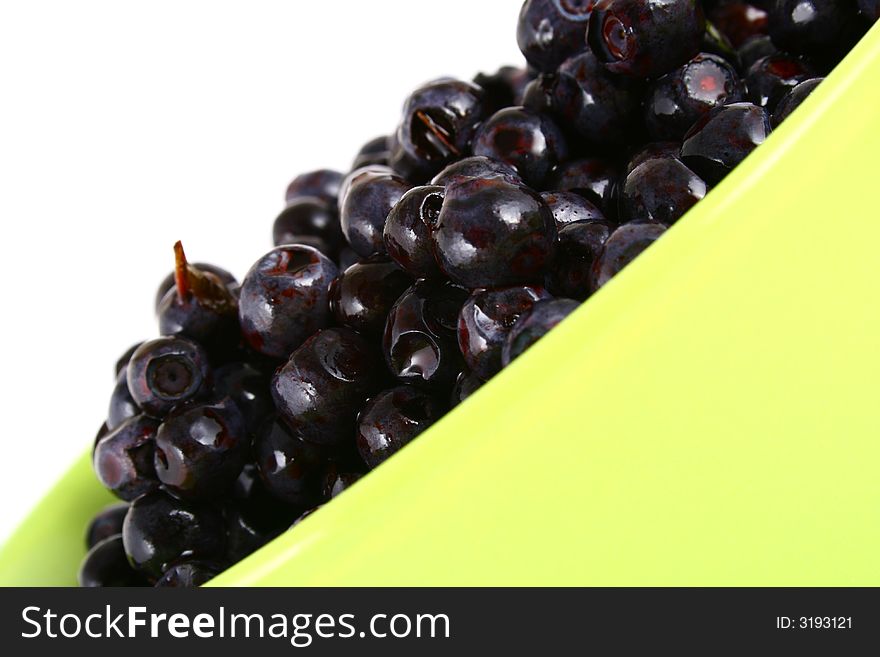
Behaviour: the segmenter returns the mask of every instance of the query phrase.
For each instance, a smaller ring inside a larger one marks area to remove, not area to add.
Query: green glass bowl
[[[880,274],[880,213],[872,195],[880,186],[880,29],[876,26],[818,90],[753,154],[658,242],[551,334],[408,447],[323,509],[211,582],[226,585],[880,585]],[[84,550],[83,532],[90,515],[110,499],[94,479],[85,455],[42,501],[0,551],[0,585],[71,585]]]

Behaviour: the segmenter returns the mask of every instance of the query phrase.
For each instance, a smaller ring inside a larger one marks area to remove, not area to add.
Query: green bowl
[[[880,410],[880,217],[874,197],[880,165],[880,29],[876,26],[818,90],[745,162],[657,243],[540,343],[399,454],[320,511],[211,582],[226,585],[880,585]],[[89,517],[110,498],[93,477],[86,454],[35,509],[0,552],[0,585],[72,585],[84,551],[83,532]]]

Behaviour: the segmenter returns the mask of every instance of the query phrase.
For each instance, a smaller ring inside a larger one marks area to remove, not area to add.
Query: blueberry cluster
[[[286,191],[286,207],[273,223],[274,248],[256,261],[240,284],[223,268],[189,262],[180,244],[175,245],[175,269],[160,286],[156,301],[160,337],[135,345],[117,362],[115,390],[94,447],[94,468],[100,482],[123,501],[100,512],[87,529],[88,552],[78,576],[83,586],[122,585],[195,586],[251,553],[397,452],[541,338],[663,234],[794,111],[879,15],[874,0],[525,0],[516,35],[528,67],[509,67],[465,81],[440,77],[410,94],[395,132],[364,144],[347,174],[323,169],[296,177]]]

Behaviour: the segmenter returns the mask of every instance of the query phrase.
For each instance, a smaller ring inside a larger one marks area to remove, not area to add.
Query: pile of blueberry
[[[525,0],[516,37],[529,66],[478,75],[472,82],[441,77],[410,94],[395,133],[363,145],[349,173],[321,170],[299,176],[287,188],[286,207],[274,222],[274,248],[257,260],[240,284],[220,267],[189,263],[179,242],[175,247],[175,268],[157,292],[160,337],[136,345],[120,358],[109,413],[94,446],[94,469],[102,484],[124,501],[99,513],[88,529],[88,553],[78,574],[81,585],[196,586],[246,556],[382,463],[516,358],[656,240],[759,144],[811,92],[880,15],[880,0]]]

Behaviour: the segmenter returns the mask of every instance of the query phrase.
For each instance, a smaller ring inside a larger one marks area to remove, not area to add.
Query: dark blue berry
[[[502,351],[502,363],[505,367],[577,309],[580,304],[576,300],[566,299],[546,299],[538,302],[520,316],[507,335]]]
[[[758,146],[765,141],[770,132],[769,117],[764,109],[750,103],[736,103],[715,109],[697,122],[686,135],[681,150],[682,161],[693,171],[710,184],[716,184],[753,151]]]
[[[238,283],[235,277],[229,272],[217,266],[207,263],[196,263],[191,265],[201,272],[210,273],[219,279],[230,291],[234,292],[238,287]],[[175,287],[177,273],[175,269],[167,275],[158,287],[155,299],[155,308],[158,313],[161,303],[171,289]]]
[[[621,220],[625,222],[657,222],[669,225],[673,224],[689,209],[706,195],[707,187],[705,182],[678,159],[668,157],[648,160],[636,167],[626,178],[623,183],[620,196],[621,210]]]
[[[767,108],[768,112],[772,112],[776,105],[787,92],[801,82],[816,76],[815,72],[808,64],[793,56],[780,53],[761,58],[751,66],[745,79],[748,88],[749,98],[754,104]]]
[[[359,472],[340,472],[335,468],[331,468],[324,477],[323,489],[323,497],[328,500],[337,496],[346,490],[363,477],[363,473]]]
[[[473,82],[484,90],[487,112],[490,114],[502,108],[520,104],[526,87],[531,79],[531,75],[526,69],[509,66],[502,66],[495,72],[490,74],[480,73],[474,77]]]
[[[129,501],[159,487],[154,465],[155,438],[159,422],[145,415],[139,415],[129,419],[99,440],[95,448],[93,459],[94,470],[101,484],[121,499]]]
[[[549,259],[556,230],[552,213],[540,196],[523,186],[513,184],[497,179],[477,179],[448,186],[442,208],[432,234],[435,256],[444,273],[452,280],[471,289],[540,282]]]
[[[763,35],[750,38],[746,41],[736,50],[740,61],[740,71],[747,72],[752,65],[759,60],[767,56],[777,54],[778,50],[772,42],[769,36]]]
[[[386,220],[383,231],[383,238],[387,254],[405,271],[414,277],[436,278],[442,275],[431,248],[430,233],[439,215],[445,192],[444,187],[433,185],[416,187],[406,192],[390,211]]]
[[[142,344],[133,354],[126,372],[128,387],[133,399],[144,412],[155,417],[163,417],[176,405],[195,398],[207,389],[209,382],[209,369],[207,355],[197,343],[185,337],[162,337]]]
[[[328,300],[329,285],[338,273],[338,268],[329,258],[313,248],[301,245],[287,245],[273,249],[254,264],[243,280],[239,305],[239,318],[243,334],[252,348],[265,355],[276,358],[285,358],[313,333],[331,322]]]
[[[254,455],[260,478],[268,493],[277,499],[301,511],[313,507],[321,501],[321,488],[327,465],[324,456],[317,446],[307,442],[290,430],[284,423],[277,419],[269,419],[259,431],[254,442]]]
[[[813,91],[825,78],[811,78],[800,83],[791,89],[780,101],[777,105],[771,117],[771,125],[774,129],[780,125]]]
[[[327,169],[322,169],[302,174],[293,179],[287,189],[285,197],[287,204],[300,197],[317,197],[335,205],[344,176],[342,173]]]
[[[270,377],[263,371],[251,363],[237,361],[233,361],[222,366],[214,371],[214,380],[213,397],[218,400],[229,398],[236,404],[245,421],[247,429],[251,432],[259,426],[262,422],[274,409],[269,390],[269,383]]]
[[[398,298],[413,282],[413,278],[386,256],[374,255],[350,267],[340,274],[330,287],[330,306],[338,323],[370,337],[382,336],[389,311]]]
[[[395,175],[368,172],[353,179],[341,205],[340,222],[346,239],[353,250],[363,257],[376,253],[384,253],[383,230],[387,214],[410,187],[403,179]]]
[[[173,566],[164,572],[161,578],[156,582],[155,587],[192,588],[201,586],[217,576],[222,570],[218,565],[204,562],[188,561]]]
[[[768,29],[768,17],[767,12],[755,3],[751,3],[740,0],[721,0],[710,4],[705,3],[707,17],[729,40],[732,45],[737,48],[750,38],[759,35],[766,34]]]
[[[557,230],[571,223],[580,222],[607,222],[606,218],[596,205],[585,197],[573,192],[553,191],[540,193],[545,202],[553,215]]]
[[[613,226],[607,222],[591,221],[572,223],[562,227],[558,234],[553,260],[550,266],[547,285],[551,293],[557,296],[583,301],[591,294],[590,281],[591,272],[595,261],[605,242],[613,230]]]
[[[276,372],[272,382],[272,394],[280,416],[300,437],[317,444],[338,444],[351,438],[357,412],[369,395],[379,389],[384,381],[384,370],[370,343],[349,328],[332,328],[317,332],[294,351],[287,363]]]
[[[117,361],[115,365],[115,374],[117,378],[122,374],[124,379],[124,373],[133,354],[143,342],[139,342],[131,346]]]
[[[332,259],[336,258],[345,241],[341,228],[335,201],[329,201],[315,197],[303,197],[294,198],[273,222],[273,241],[275,246],[290,244],[303,244],[314,247]]]
[[[129,392],[127,380],[125,371],[122,371],[117,378],[116,384],[111,395],[106,425],[109,430],[115,429],[126,420],[140,413],[141,410]]]
[[[827,56],[831,51],[846,52],[854,43],[853,36],[857,34],[859,18],[857,5],[851,0],[775,0],[769,9],[769,32],[775,44],[785,51],[797,54]]]
[[[633,170],[641,164],[649,160],[664,158],[679,158],[680,150],[680,143],[676,142],[653,142],[647,144],[634,153],[631,157],[624,171],[624,177],[629,175]]]
[[[554,171],[548,186],[551,190],[575,192],[593,202],[607,216],[612,212],[616,212],[615,182],[619,175],[617,170],[611,163],[604,159],[591,157],[571,161],[561,165]]]
[[[369,141],[362,146],[354,160],[352,166],[353,170],[372,165],[388,165],[391,155],[391,142],[388,135],[382,135]]]
[[[119,502],[103,508],[90,522],[86,534],[86,545],[89,550],[99,542],[113,535],[121,534],[123,521],[128,509],[128,504],[123,502]]]
[[[399,386],[385,391],[370,399],[358,417],[357,444],[361,456],[368,467],[374,468],[398,451],[443,416],[447,409],[447,405],[433,394],[411,386]]]
[[[880,0],[858,0],[858,6],[862,14],[868,21],[872,22],[880,20]]]
[[[125,552],[121,535],[117,534],[105,538],[92,546],[80,566],[77,579],[80,587],[104,587],[141,586],[145,584],[144,579],[129,565]]]
[[[515,184],[523,182],[517,171],[511,164],[484,156],[471,156],[457,161],[447,166],[432,179],[431,184],[437,186],[446,186],[477,178],[500,178],[508,182]]]
[[[596,0],[527,0],[523,3],[519,16],[517,31],[517,44],[528,62],[535,70],[547,73],[553,72],[565,58],[586,50],[585,36],[590,14]]]
[[[609,237],[604,244],[594,263],[593,270],[591,274],[591,287],[593,291],[598,290],[652,244],[663,235],[667,228],[662,224],[656,223],[629,223],[618,227]]]
[[[464,370],[458,375],[450,397],[450,407],[454,407],[461,403],[483,385],[484,381],[470,371]]]

